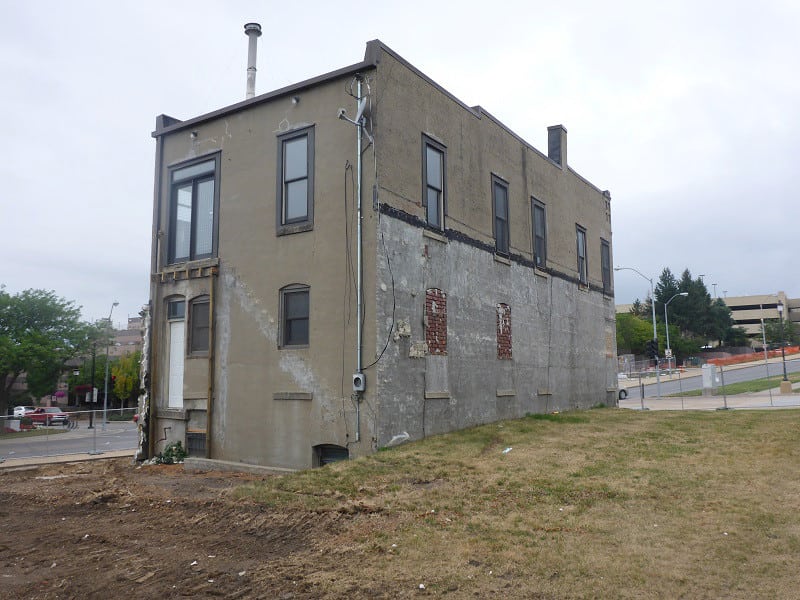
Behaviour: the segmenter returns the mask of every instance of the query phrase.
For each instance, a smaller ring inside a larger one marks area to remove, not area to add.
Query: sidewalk
[[[47,464],[57,464],[78,462],[95,460],[119,458],[129,457],[132,462],[136,450],[132,449],[124,450],[109,451],[96,454],[84,453],[49,456],[22,458],[0,458],[0,470],[4,469],[25,468]]]

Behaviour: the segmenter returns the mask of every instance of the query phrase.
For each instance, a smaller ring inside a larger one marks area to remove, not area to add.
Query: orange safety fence
[[[763,360],[764,356],[764,352],[756,352],[745,354],[732,356],[727,358],[721,358],[709,359],[706,363],[720,366],[726,366],[730,365]],[[788,346],[784,348],[785,355],[788,355],[800,353],[800,346]],[[767,351],[767,356],[771,358],[781,357],[781,349]]]

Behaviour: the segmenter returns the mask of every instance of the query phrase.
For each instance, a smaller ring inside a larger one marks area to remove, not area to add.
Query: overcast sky
[[[794,0],[730,1],[674,0],[670,3],[637,1],[405,2],[295,1],[182,1],[90,2],[86,0],[21,2],[0,0],[0,105],[5,139],[0,162],[0,281],[11,294],[29,288],[50,289],[81,306],[87,321],[105,317],[116,299],[113,321],[120,325],[147,303],[155,142],[151,136],[158,113],[184,120],[245,99],[247,41],[242,24],[256,20],[265,30],[259,41],[257,94],[361,61],[367,40],[378,38],[469,106],[479,104],[541,151],[547,151],[547,125],[562,124],[569,130],[569,165],[599,188],[611,191],[614,264],[634,268],[655,279],[666,266],[678,276],[687,267],[720,296],[783,292],[799,298],[800,208],[797,173],[800,149],[800,4]],[[650,284],[630,270],[615,275],[616,301],[623,304],[646,296]]]

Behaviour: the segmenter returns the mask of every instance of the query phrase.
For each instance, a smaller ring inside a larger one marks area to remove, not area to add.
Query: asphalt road
[[[723,368],[722,375],[725,385],[735,383],[768,377],[766,367],[764,363],[751,366],[734,368],[728,367]],[[702,389],[702,375],[697,376],[676,378],[670,381],[662,379],[661,386],[661,395],[664,396]],[[648,383],[644,387],[645,398],[658,396],[657,385],[654,378],[647,378]],[[800,371],[800,359],[786,360],[786,373],[792,373]],[[774,376],[782,374],[782,364],[778,362],[769,362],[769,376]],[[628,393],[628,399],[637,399],[641,398],[639,387],[635,386],[627,389]]]
[[[0,459],[14,459],[55,456],[98,452],[99,453],[120,450],[136,450],[138,443],[137,425],[130,421],[108,422],[104,432],[98,422],[94,429],[87,429],[88,422],[81,422],[76,430],[64,430],[60,425],[42,429],[53,433],[35,436],[18,436],[13,434],[0,438]]]

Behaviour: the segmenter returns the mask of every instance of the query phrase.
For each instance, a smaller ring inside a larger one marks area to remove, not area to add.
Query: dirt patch
[[[326,562],[334,562],[328,541],[336,537],[342,520],[351,518],[356,512],[272,512],[265,507],[231,497],[229,490],[258,476],[223,473],[186,473],[181,466],[131,466],[129,458],[17,470],[0,471],[0,518],[3,524],[0,539],[0,598],[143,598],[147,597],[296,598],[325,596],[314,591],[315,583],[299,582],[297,574],[319,571]]]

